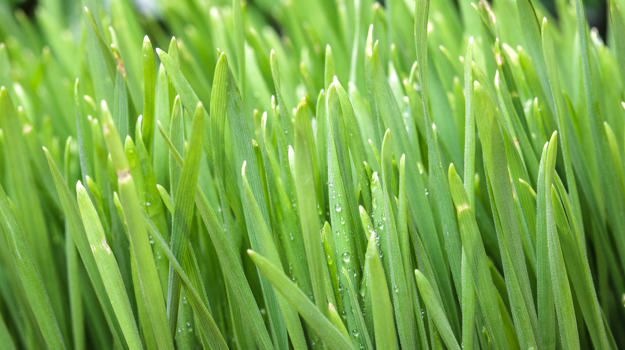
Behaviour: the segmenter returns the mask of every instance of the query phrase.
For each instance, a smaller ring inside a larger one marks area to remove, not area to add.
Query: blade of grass
[[[67,349],[53,309],[52,304],[30,251],[29,247],[12,205],[2,186],[0,186],[0,221],[4,230],[7,235],[7,240],[6,244],[10,247],[10,251],[29,302],[36,319],[47,345],[53,349]],[[3,95],[7,91],[3,89]]]
[[[105,287],[109,296],[127,343],[130,349],[142,349],[142,344],[129,300],[117,264],[115,257],[107,243],[100,220],[85,188],[78,182],[76,188],[78,200],[78,205],[81,211],[82,220],[84,225],[88,240]]]
[[[128,162],[124,153],[118,133],[109,114],[104,113],[104,135],[117,176],[121,203],[125,218],[138,275],[145,303],[159,348],[166,349],[173,349],[173,341],[168,330],[166,309],[153,255],[137,195],[134,181],[129,171]],[[102,102],[102,110],[107,111],[105,102]]]
[[[339,330],[335,328],[332,324],[310,300],[297,287],[288,277],[266,259],[254,251],[248,250],[249,255],[260,270],[271,282],[274,286],[313,328],[316,332],[330,349],[352,349],[352,346]]]

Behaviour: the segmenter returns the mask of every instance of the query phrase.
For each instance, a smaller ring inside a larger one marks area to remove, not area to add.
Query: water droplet
[[[146,206],[150,207],[149,206],[152,204],[150,202],[146,202]]]
[[[293,233],[289,233],[290,237],[290,240],[294,240],[294,238]]]
[[[353,335],[353,336],[357,337],[359,336],[359,332],[358,329],[355,329],[352,331]]]
[[[150,244],[154,244],[154,240],[152,236],[150,234],[149,239]]]
[[[340,220],[342,225],[345,225],[345,221],[344,217],[341,217]]]
[[[351,257],[351,253],[347,252],[344,252],[342,256],[342,260],[346,263],[350,262]]]
[[[335,207],[336,212],[341,212],[342,209],[340,204],[337,203]]]
[[[399,291],[397,284],[396,286],[395,284],[394,289],[395,293],[398,293]]]
[[[425,189],[425,194],[426,196],[429,195],[428,189],[426,187]]]
[[[187,304],[187,299],[188,298],[184,297],[183,297],[182,301],[183,299],[183,304]]]

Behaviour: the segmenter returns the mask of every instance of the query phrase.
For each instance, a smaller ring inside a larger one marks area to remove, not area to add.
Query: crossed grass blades
[[[68,2],[41,0],[31,17],[0,2],[0,318],[0,348],[5,349],[448,349],[616,349],[625,347],[625,158],[625,23],[619,8],[625,0],[610,0],[607,40],[587,27],[581,0],[556,0],[557,21],[538,1],[403,0],[387,0],[383,6],[370,0],[253,1],[157,1],[154,13],[125,0]]]

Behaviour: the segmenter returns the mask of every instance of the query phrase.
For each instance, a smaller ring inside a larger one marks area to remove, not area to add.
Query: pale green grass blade
[[[1,185],[0,188],[0,214],[2,226],[7,235],[7,240],[6,244],[10,247],[11,254],[18,272],[27,297],[40,329],[48,346],[52,349],[65,349],[66,346],[53,309],[41,277],[32,256],[25,237],[12,206]],[[6,94],[6,90],[2,89],[3,95]]]
[[[129,348],[132,349],[142,349],[142,344],[129,300],[117,264],[115,257],[107,243],[100,220],[85,188],[79,182],[76,189],[78,198],[78,203],[88,240],[101,276],[115,312],[116,317],[119,322]]]
[[[476,141],[474,105],[472,70],[471,66],[473,58],[473,38],[471,37],[469,41],[464,59],[464,82],[465,104],[465,133],[464,156],[464,167],[463,171],[464,177],[464,186],[468,199],[469,206],[475,206],[475,153]],[[463,12],[464,17],[469,15]],[[466,1],[461,2],[466,4]]]
[[[84,292],[80,292],[82,288],[80,276],[81,268],[78,251],[74,242],[70,231],[71,227],[66,220],[65,225],[65,244],[67,259],[68,290],[71,327],[72,344],[74,349],[79,350],[85,349],[85,330],[84,323],[85,317],[82,299]],[[67,180],[70,176],[71,171],[70,169],[72,157],[71,152],[72,139],[70,135],[67,140],[65,145],[64,160],[64,174]],[[48,162],[40,162],[41,166]],[[49,190],[56,188],[51,186]]]
[[[433,322],[446,346],[451,349],[459,350],[460,348],[456,340],[448,320],[438,300],[435,296],[434,292],[428,280],[419,270],[415,270],[415,275],[418,286],[425,305],[428,310]]]
[[[336,309],[332,303],[328,303],[328,315],[329,319],[333,326],[337,328],[342,335],[349,341],[351,341],[346,328],[343,322]]]
[[[145,221],[142,215],[134,181],[129,171],[128,162],[124,153],[119,136],[110,116],[104,113],[104,134],[117,175],[121,201],[132,249],[136,263],[138,276],[147,310],[160,349],[173,349],[173,341],[168,331],[167,316],[164,299],[151,247],[145,225]],[[106,105],[103,101],[102,111],[106,111]]]
[[[248,253],[256,265],[261,271],[271,282],[274,286],[311,326],[324,342],[330,349],[352,349],[353,347],[340,331],[335,328],[332,324],[321,312],[297,287],[288,277],[266,259],[253,251],[248,250]]]
[[[154,57],[154,52],[148,36],[145,36],[143,41],[142,54],[143,80],[143,116],[142,129],[143,141],[149,154],[152,155],[152,151],[154,142],[155,106],[156,69]]]
[[[375,231],[371,236],[369,240],[366,257],[367,257],[369,268],[369,281],[371,293],[374,325],[376,344],[376,348],[397,349],[397,339],[394,322],[391,302],[384,272],[377,248],[376,242]]]

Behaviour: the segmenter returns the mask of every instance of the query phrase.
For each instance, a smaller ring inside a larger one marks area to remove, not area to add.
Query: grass
[[[409,349],[617,349],[625,346],[625,180],[625,21],[620,10],[623,0],[609,0],[606,38],[587,25],[582,0],[555,0],[555,15],[537,0],[507,0],[473,3],[469,0],[339,1],[159,1],[140,6],[129,0],[45,1],[27,15],[12,2],[0,2],[0,346],[4,349]]]

